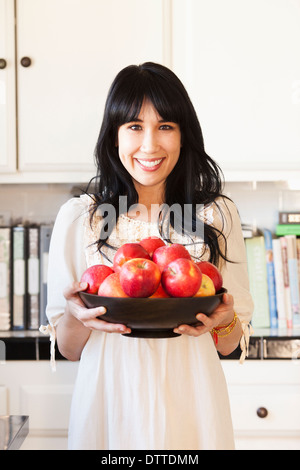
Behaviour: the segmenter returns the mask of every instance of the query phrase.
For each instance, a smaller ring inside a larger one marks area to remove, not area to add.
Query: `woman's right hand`
[[[99,319],[98,317],[106,313],[106,307],[87,308],[84,304],[79,295],[79,292],[85,291],[87,287],[87,283],[74,282],[64,290],[64,296],[67,302],[66,309],[66,313],[71,315],[82,323],[87,329],[103,331],[109,333],[129,333],[132,331],[126,325],[110,323],[104,320]]]

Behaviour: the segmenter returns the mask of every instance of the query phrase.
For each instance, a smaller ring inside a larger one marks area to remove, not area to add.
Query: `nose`
[[[158,151],[159,147],[159,140],[157,135],[155,131],[151,130],[146,130],[143,135],[143,139],[140,147],[142,152],[148,154],[152,154]]]

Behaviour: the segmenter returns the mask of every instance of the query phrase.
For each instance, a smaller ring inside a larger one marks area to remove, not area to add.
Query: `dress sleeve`
[[[55,325],[65,309],[65,299],[63,295],[63,291],[68,285],[74,281],[80,280],[81,275],[86,268],[85,256],[83,243],[84,223],[83,225],[84,207],[80,198],[72,198],[61,207],[59,211],[54,225],[50,243],[48,267],[48,276],[47,283],[48,287],[46,315],[50,323]]]
[[[249,339],[252,329],[250,322],[252,317],[254,304],[250,293],[245,244],[242,232],[240,217],[235,204],[231,201],[223,198],[219,204],[220,211],[216,218],[220,220],[218,224],[226,238],[227,242],[227,258],[230,260],[222,263],[220,268],[223,278],[223,285],[234,298],[234,309],[242,325],[243,333],[240,344],[242,352],[241,360],[242,362],[248,353]]]
[[[50,335],[51,347],[51,357],[53,365],[54,357],[55,335],[55,327],[64,313],[66,301],[63,294],[64,289],[72,282],[79,280],[86,267],[84,247],[84,218],[87,210],[82,198],[72,198],[63,205],[58,212],[52,233],[50,244],[48,265],[47,288],[47,300],[46,315],[50,325],[43,325],[39,328],[42,333]]]

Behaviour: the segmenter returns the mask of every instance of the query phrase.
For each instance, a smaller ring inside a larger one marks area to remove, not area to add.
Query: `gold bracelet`
[[[238,318],[235,312],[234,313],[234,317],[232,321],[226,326],[225,325],[223,326],[216,327],[211,330],[211,333],[213,336],[214,341],[217,346],[218,343],[218,338],[220,337],[222,338],[227,336],[230,335],[234,328],[235,328],[237,321]]]

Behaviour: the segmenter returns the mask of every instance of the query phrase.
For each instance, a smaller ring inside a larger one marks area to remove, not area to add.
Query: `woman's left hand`
[[[220,325],[228,325],[233,320],[234,316],[234,312],[233,307],[234,303],[233,296],[227,293],[223,295],[221,303],[210,316],[208,316],[202,313],[198,313],[196,316],[197,320],[203,324],[195,327],[184,324],[173,330],[176,333],[184,334],[192,336],[197,337],[212,330],[214,328]]]

